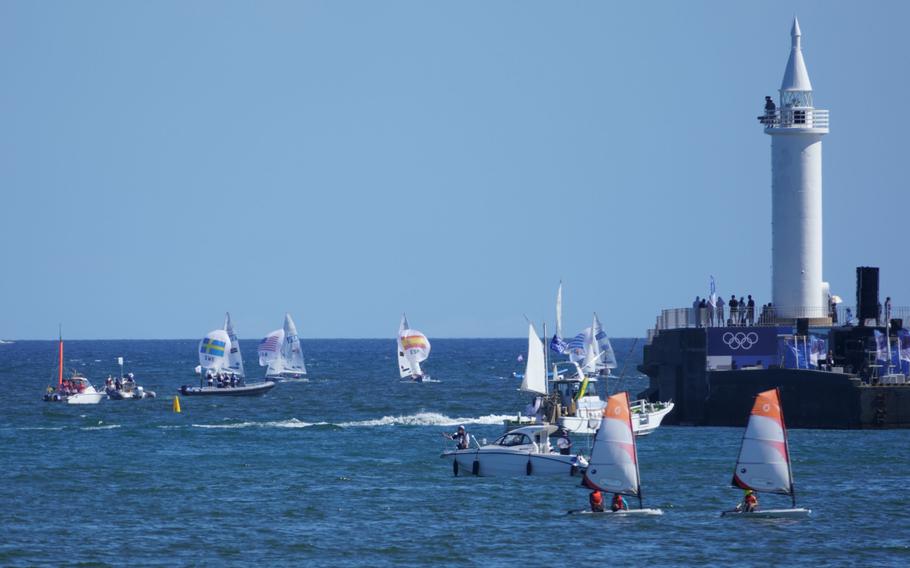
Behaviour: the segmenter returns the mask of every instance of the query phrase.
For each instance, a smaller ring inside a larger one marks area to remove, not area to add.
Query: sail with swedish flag
[[[222,329],[210,331],[200,342],[198,351],[200,365],[203,370],[217,372],[227,367],[227,355],[230,351],[231,342],[227,332]]]

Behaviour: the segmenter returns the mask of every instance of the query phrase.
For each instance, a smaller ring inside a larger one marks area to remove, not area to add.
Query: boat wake
[[[325,425],[328,423],[314,423],[304,422],[293,418],[288,420],[257,422],[246,422],[218,424],[192,424],[193,428],[214,429],[237,429],[254,427],[263,428],[304,428],[317,425]]]
[[[452,418],[439,413],[424,412],[411,415],[393,416],[385,416],[379,419],[345,422],[336,424],[341,427],[369,427],[398,425],[413,426],[452,426],[466,424],[500,424],[512,415],[489,415],[471,418]]]
[[[439,426],[449,427],[459,425],[498,425],[512,415],[489,415],[477,417],[454,418],[438,413],[425,412],[411,415],[385,416],[381,418],[337,423],[321,422],[307,422],[292,418],[288,420],[270,421],[261,421],[228,422],[220,424],[191,424],[193,428],[210,429],[278,428],[305,428],[315,426],[331,426],[343,428],[356,428],[398,426]],[[180,426],[164,425],[158,428],[180,428]]]

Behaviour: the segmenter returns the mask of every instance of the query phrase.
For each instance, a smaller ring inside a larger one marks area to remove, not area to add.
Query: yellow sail
[[[177,413],[181,413],[181,409],[180,405],[179,398],[178,396],[175,396],[173,400],[173,406],[172,404],[173,412]]]

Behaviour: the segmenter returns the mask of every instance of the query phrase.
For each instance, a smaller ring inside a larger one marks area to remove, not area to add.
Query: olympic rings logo
[[[752,347],[757,344],[759,340],[758,335],[754,332],[735,332],[737,333],[727,332],[722,335],[722,341],[732,350],[742,349],[743,350],[748,350]]]

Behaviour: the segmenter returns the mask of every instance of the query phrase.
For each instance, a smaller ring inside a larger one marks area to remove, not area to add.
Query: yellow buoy
[[[173,412],[177,413],[181,413],[181,409],[179,399],[179,397],[175,396],[173,400]]]

